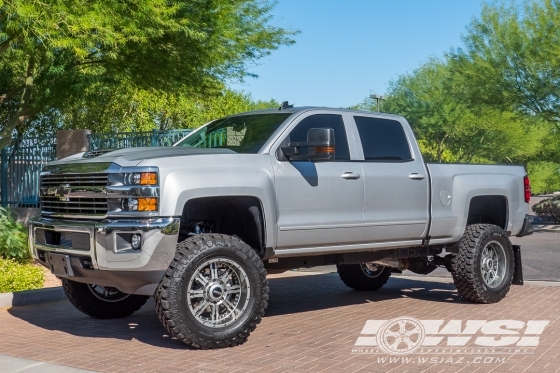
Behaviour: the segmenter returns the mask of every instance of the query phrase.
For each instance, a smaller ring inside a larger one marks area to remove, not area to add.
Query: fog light
[[[138,203],[137,210],[140,211],[157,211],[157,198],[151,197],[140,197],[142,198],[138,198]]]
[[[139,250],[141,247],[141,236],[138,234],[133,234],[131,238],[131,243],[132,249],[137,250]]]

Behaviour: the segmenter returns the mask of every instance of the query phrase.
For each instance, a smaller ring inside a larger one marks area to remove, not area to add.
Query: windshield
[[[190,135],[175,146],[188,146],[202,148],[227,148],[239,153],[257,153],[274,132],[292,113],[279,113],[277,114],[261,114],[245,115],[225,118],[217,120],[211,123]]]

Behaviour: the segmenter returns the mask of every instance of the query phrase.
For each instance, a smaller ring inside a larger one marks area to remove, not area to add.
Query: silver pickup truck
[[[520,237],[531,233],[528,211],[530,183],[522,166],[438,164],[424,163],[411,128],[403,117],[369,112],[322,108],[293,108],[284,104],[280,109],[249,112],[218,119],[197,129],[172,147],[133,148],[101,153],[83,153],[50,163],[40,177],[41,215],[30,220],[30,246],[33,257],[62,279],[64,289],[71,303],[85,314],[98,318],[128,317],[154,295],[158,317],[170,333],[185,344],[200,348],[218,348],[242,344],[264,316],[268,298],[267,272],[335,264],[342,281],[351,288],[368,292],[382,288],[391,274],[407,270],[425,275],[442,266],[451,272],[460,296],[477,303],[496,303],[504,297],[512,284],[522,283],[520,248],[509,243],[510,234]]]

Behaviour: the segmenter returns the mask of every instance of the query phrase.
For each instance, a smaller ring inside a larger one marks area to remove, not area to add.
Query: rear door
[[[361,160],[365,181],[364,222],[364,244],[377,244],[406,241],[411,244],[420,244],[427,228],[428,220],[428,176],[422,159],[416,147],[410,146],[415,139],[407,123],[399,117],[385,116],[376,116],[364,114],[351,115],[362,153]]]
[[[364,180],[360,163],[354,161],[356,149],[353,139],[349,135],[347,118],[339,113],[326,111],[315,111],[302,114],[290,126],[273,148],[271,155],[274,170],[278,209],[278,230],[277,249],[301,249],[309,251],[321,247],[361,244],[363,235],[363,210]],[[278,146],[283,146],[290,142],[307,142],[307,131],[312,128],[333,128],[335,135],[335,160],[319,162],[278,160]]]

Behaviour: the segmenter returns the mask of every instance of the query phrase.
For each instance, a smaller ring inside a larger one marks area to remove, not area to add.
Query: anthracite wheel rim
[[[191,313],[200,324],[213,328],[221,328],[232,324],[243,316],[249,304],[251,293],[249,278],[245,270],[236,262],[228,258],[219,257],[210,259],[199,265],[190,278],[187,287],[186,301]]]
[[[481,269],[481,273],[484,283],[490,288],[496,289],[501,286],[506,276],[507,264],[507,259],[503,245],[496,241],[489,241],[484,247],[482,251],[480,261]]]
[[[360,263],[360,266],[364,274],[368,277],[372,278],[376,278],[380,276],[383,271],[385,267],[383,266],[371,263]]]

